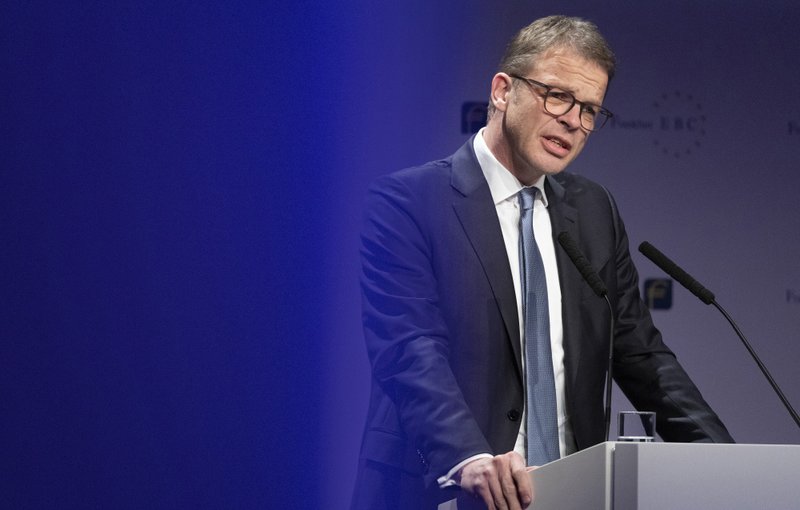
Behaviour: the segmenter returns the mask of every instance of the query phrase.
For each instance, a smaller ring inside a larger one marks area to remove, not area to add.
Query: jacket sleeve
[[[367,196],[365,220],[361,238],[361,279],[363,320],[367,349],[373,377],[391,403],[385,411],[384,425],[372,421],[367,427],[381,427],[398,435],[424,459],[427,469],[423,476],[429,485],[462,460],[479,453],[491,453],[490,448],[467,404],[449,363],[451,345],[448,330],[439,303],[439,293],[431,259],[431,246],[425,226],[425,215],[430,212],[399,179],[389,176],[375,182]],[[396,413],[399,430],[393,430],[396,426],[392,417]]]

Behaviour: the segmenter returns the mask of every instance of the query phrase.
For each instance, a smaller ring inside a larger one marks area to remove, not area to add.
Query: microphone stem
[[[613,379],[613,351],[615,327],[615,315],[612,306],[608,297],[604,294],[603,296],[608,306],[610,314],[608,361],[605,394],[605,438],[608,442],[610,434],[611,408],[612,387]]]
[[[730,324],[742,342],[761,370],[787,410],[788,410],[798,427],[800,427],[800,418],[792,406],[770,374],[769,372],[730,315],[715,301],[710,302],[720,311]]]

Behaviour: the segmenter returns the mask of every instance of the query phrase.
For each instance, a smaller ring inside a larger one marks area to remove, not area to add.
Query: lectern
[[[529,510],[667,510],[685,509],[720,510],[745,509],[800,510],[800,445],[717,444],[697,443],[642,443],[606,442],[543,466],[530,474],[537,495]],[[439,506],[439,510],[464,510],[470,505],[453,500]]]

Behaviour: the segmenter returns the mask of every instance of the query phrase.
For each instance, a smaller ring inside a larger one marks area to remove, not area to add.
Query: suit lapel
[[[522,371],[520,338],[516,296],[502,233],[496,211],[490,191],[473,150],[471,139],[454,154],[453,159],[451,184],[458,193],[453,203],[454,210],[483,268],[500,311],[515,357],[518,378],[521,384],[523,380]]]
[[[552,225],[562,298],[563,342],[565,354],[565,369],[568,388],[574,388],[579,370],[579,364],[581,352],[580,332],[581,316],[580,310],[581,296],[581,286],[586,285],[575,267],[558,242],[558,235],[562,232],[568,232],[571,237],[578,242],[580,238],[580,231],[576,209],[568,203],[567,193],[564,187],[553,178],[547,177],[548,209]]]

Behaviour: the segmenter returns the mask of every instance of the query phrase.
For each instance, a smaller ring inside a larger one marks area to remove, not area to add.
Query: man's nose
[[[576,102],[569,111],[559,116],[558,117],[558,121],[570,129],[573,130],[581,127],[581,121],[580,116],[581,106]]]

